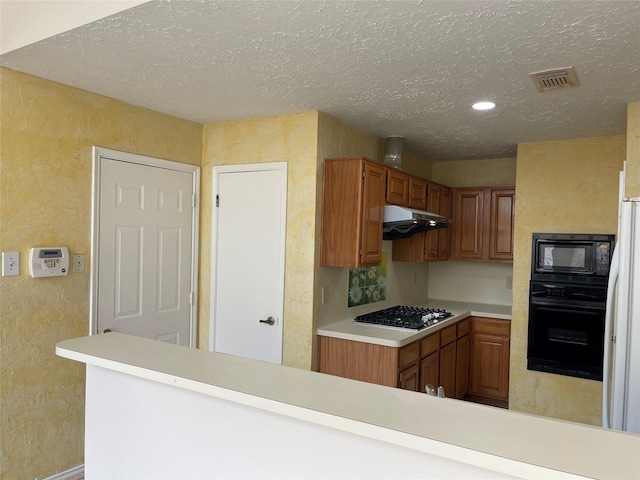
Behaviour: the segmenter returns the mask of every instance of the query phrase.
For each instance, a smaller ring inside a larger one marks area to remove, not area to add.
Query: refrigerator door
[[[606,428],[611,428],[611,395],[612,357],[614,348],[613,339],[613,331],[615,316],[615,309],[614,311],[616,287],[619,275],[619,259],[620,247],[616,246],[613,253],[607,287],[604,340],[603,375],[603,386],[602,425]]]
[[[640,237],[637,232],[640,225],[640,210],[636,201],[625,201],[621,203],[619,240],[617,246],[619,258],[619,272],[615,300],[615,310],[613,326],[614,344],[613,344],[611,390],[611,428],[640,433],[640,286]]]

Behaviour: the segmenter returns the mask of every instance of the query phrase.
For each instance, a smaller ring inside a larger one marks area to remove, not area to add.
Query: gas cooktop
[[[444,310],[424,307],[402,306],[397,306],[355,317],[355,322],[384,326],[418,330],[435,324],[453,315],[453,314]]]

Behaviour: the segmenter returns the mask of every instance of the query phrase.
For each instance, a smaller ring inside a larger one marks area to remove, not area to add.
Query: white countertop
[[[221,354],[188,348],[116,333],[109,333],[59,342],[55,350],[59,356],[184,389],[201,393],[356,434],[525,478],[571,478],[571,474],[594,478],[640,478],[640,436],[518,413],[507,410],[387,387]]]
[[[437,324],[418,331],[414,330],[357,323],[352,318],[344,319],[319,327],[317,331],[318,335],[393,347],[401,347],[441,329],[451,324],[470,316],[486,317],[511,320],[511,306],[483,304],[430,299],[410,304],[416,306],[444,309],[454,315]]]

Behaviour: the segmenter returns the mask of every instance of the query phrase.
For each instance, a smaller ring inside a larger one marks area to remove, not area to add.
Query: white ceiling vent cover
[[[575,72],[573,67],[554,69],[531,73],[529,75],[536,87],[540,93],[561,88],[574,87],[579,86]]]

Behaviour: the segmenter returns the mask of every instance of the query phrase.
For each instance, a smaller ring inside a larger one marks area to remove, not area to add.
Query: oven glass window
[[[539,263],[539,268],[546,269],[574,269],[583,270],[587,268],[588,257],[587,250],[585,246],[551,244],[545,245],[541,245],[538,259]]]
[[[604,336],[604,309],[587,309],[556,306],[543,306],[535,304],[530,304],[528,351],[529,369],[545,371],[598,380],[602,380],[602,367]]]

